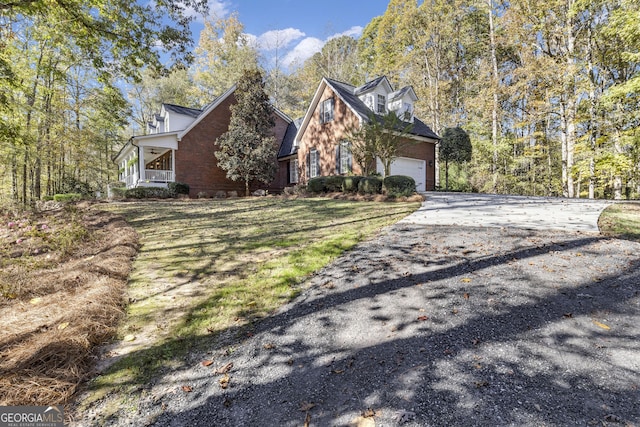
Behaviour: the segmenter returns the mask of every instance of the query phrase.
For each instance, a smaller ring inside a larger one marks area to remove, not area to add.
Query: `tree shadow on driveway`
[[[349,425],[363,415],[371,415],[377,425],[598,425],[621,422],[631,426],[640,422],[640,267],[639,244],[586,235],[515,230],[396,225],[374,240],[362,244],[316,275],[299,298],[270,317],[255,324],[250,337],[232,348],[213,344],[211,353],[194,355],[178,370],[159,379],[149,390],[150,397],[140,406],[138,416],[157,425],[263,425],[300,426],[308,418],[312,425]],[[228,388],[222,388],[213,369],[233,362]],[[200,360],[213,357],[214,366],[200,366]],[[185,384],[194,390],[188,394],[179,389]]]

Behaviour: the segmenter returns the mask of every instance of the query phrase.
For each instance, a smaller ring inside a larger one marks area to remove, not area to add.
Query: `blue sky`
[[[346,34],[357,38],[372,18],[384,14],[389,0],[209,0],[211,13],[219,17],[225,17],[234,12],[238,12],[240,21],[244,24],[246,32],[250,38],[260,49],[267,61],[275,54],[275,47],[279,44],[279,54],[286,67],[292,67],[319,51],[327,40],[338,35]],[[198,17],[199,23],[193,24],[194,38],[197,45],[203,17]]]

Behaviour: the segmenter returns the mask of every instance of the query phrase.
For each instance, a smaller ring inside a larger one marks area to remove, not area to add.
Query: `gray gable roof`
[[[294,143],[295,141],[295,137],[302,122],[304,118],[299,118],[289,123],[286,131],[278,153],[278,158],[286,157],[294,154],[297,152],[297,148]]]
[[[386,76],[381,76],[369,82],[368,82],[361,86],[354,89],[354,93],[355,95],[359,95],[373,89],[379,85],[382,81],[386,79]]]
[[[387,77],[383,77],[377,79],[358,88],[346,83],[340,82],[332,79],[326,78],[326,80],[329,84],[338,94],[357,114],[361,116],[363,120],[369,121],[372,114],[378,120],[382,120],[382,116],[372,112],[357,96],[357,91],[368,85],[369,89],[378,85],[381,79]],[[436,139],[441,139],[432,129],[414,115],[414,121],[408,133],[418,136]],[[369,86],[370,84],[377,81],[374,86]],[[359,92],[361,93],[366,92],[366,90]]]
[[[411,91],[414,95],[415,97],[415,92],[414,92],[412,87],[410,86],[405,86],[403,88],[393,92],[388,95],[389,99],[389,101],[391,101],[402,98],[403,96]]]
[[[184,115],[196,118],[202,113],[202,110],[198,109],[189,108],[172,104],[163,103],[165,110],[177,113],[178,114]]]

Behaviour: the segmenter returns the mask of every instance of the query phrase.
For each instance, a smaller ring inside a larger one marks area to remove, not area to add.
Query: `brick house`
[[[394,175],[405,175],[414,177],[417,191],[433,190],[435,186],[435,150],[440,138],[425,124],[413,114],[417,96],[410,86],[394,91],[387,78],[383,76],[358,87],[327,78],[323,78],[304,117],[291,123],[279,152],[278,159],[285,166],[280,168],[282,175],[280,179],[286,179],[287,184],[306,183],[308,179],[317,176],[340,175],[351,173],[361,174],[361,167],[353,162],[348,135],[351,129],[369,121],[372,113],[380,117],[392,110],[407,123],[411,125],[408,135],[399,147],[398,156],[391,165],[390,173]],[[378,158],[375,170],[381,174],[385,171]]]
[[[353,160],[347,135],[353,126],[359,126],[368,121],[373,113],[380,116],[392,110],[412,127],[399,149],[398,156],[391,165],[391,174],[412,176],[415,180],[417,191],[433,190],[435,186],[435,148],[440,138],[425,124],[413,115],[413,105],[418,99],[410,86],[394,91],[386,77],[380,77],[358,88],[329,78],[323,78],[304,117],[294,121],[275,108],[273,115],[275,123],[273,130],[278,157],[278,169],[274,181],[267,186],[259,186],[258,182],[252,188],[265,188],[276,193],[296,183],[305,184],[311,177],[332,175],[361,174],[361,168]],[[225,171],[218,167],[214,153],[217,148],[215,140],[228,130],[231,115],[230,106],[236,103],[235,85],[202,110],[164,104],[148,125],[148,135],[133,136],[117,155],[114,161],[120,168],[120,180],[126,183],[127,188],[146,186],[166,187],[169,182],[182,182],[190,185],[190,196],[195,197],[199,194],[214,196],[219,191],[244,193],[244,183],[228,180]],[[376,166],[376,172],[384,173],[384,169],[378,159]]]
[[[129,188],[148,186],[159,187],[167,187],[169,182],[181,182],[190,185],[190,197],[195,197],[199,194],[213,196],[220,191],[234,191],[244,195],[244,183],[229,180],[226,176],[226,172],[219,167],[214,153],[217,148],[215,142],[228,128],[231,116],[230,106],[237,102],[234,94],[236,87],[234,86],[201,110],[168,104],[163,104],[160,111],[148,125],[148,135],[133,136],[116,156],[114,161],[120,168],[120,179]],[[283,139],[292,120],[275,108],[273,115],[275,125],[272,132],[275,139],[276,149],[282,145]],[[279,177],[285,176],[279,171],[276,179],[267,186],[260,186],[273,191],[281,191],[287,183]],[[258,188],[256,183],[252,188]]]

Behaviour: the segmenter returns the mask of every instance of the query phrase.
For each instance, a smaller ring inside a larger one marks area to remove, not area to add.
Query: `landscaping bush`
[[[189,195],[190,188],[188,184],[179,182],[169,182],[168,187],[169,191],[176,195],[181,194]]]
[[[65,203],[74,202],[80,201],[82,198],[82,194],[78,193],[68,193],[64,194],[56,194],[53,196],[53,200],[57,202],[61,202]]]
[[[329,176],[328,178],[327,176],[325,183],[326,191],[329,192],[342,192],[342,188],[344,180],[344,176]]]
[[[312,192],[313,193],[319,193],[326,192],[326,177],[314,177],[316,178],[311,178],[308,183],[307,186],[308,191]]]
[[[172,192],[165,188],[157,187],[139,187],[135,188],[132,188],[125,191],[125,198],[133,198],[137,199],[152,198],[168,198],[172,197]]]
[[[342,185],[342,191],[346,193],[347,192],[357,192],[358,190],[358,185],[360,181],[363,177],[361,176],[347,176],[346,178],[345,176]]]
[[[391,175],[384,178],[383,182],[385,190],[388,195],[398,197],[405,196],[409,196],[415,193],[416,184],[414,179],[408,176],[398,175]]]
[[[124,187],[110,187],[109,191],[110,190],[112,198],[120,199],[125,198],[125,194],[128,188]]]
[[[359,181],[358,186],[358,192],[362,194],[378,194],[382,192],[382,183],[383,183],[382,179],[376,176],[371,176],[367,177],[364,177]]]
[[[53,201],[54,199],[54,197],[53,196],[49,196],[47,195],[42,197],[42,201]]]

